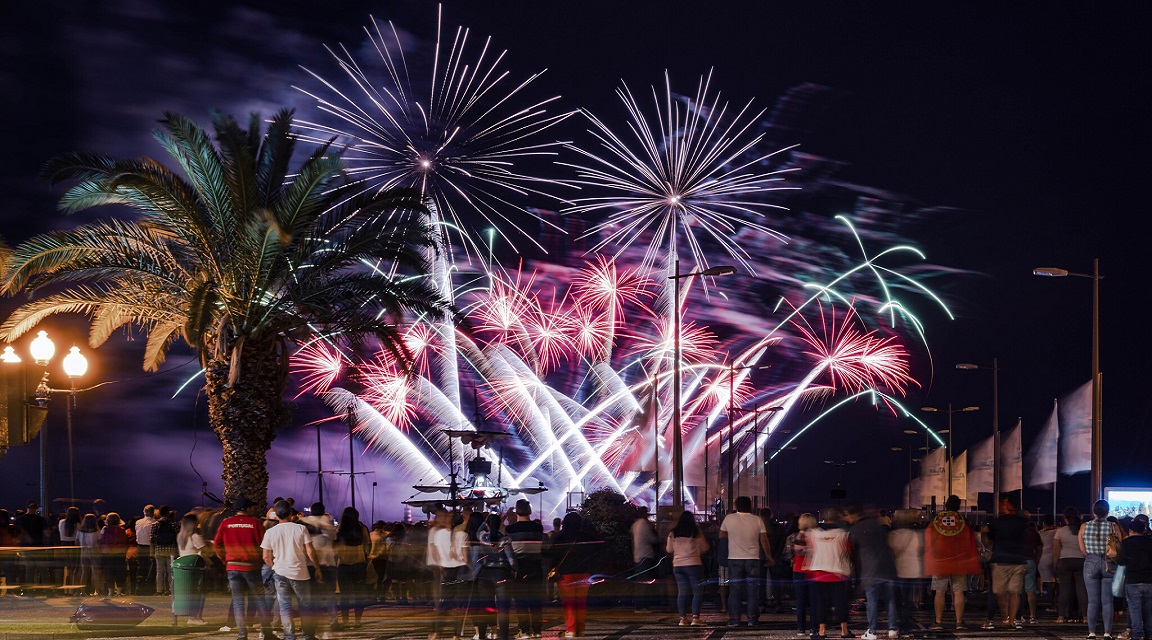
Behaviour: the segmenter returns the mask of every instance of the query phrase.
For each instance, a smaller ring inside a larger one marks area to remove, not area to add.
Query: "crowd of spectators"
[[[963,512],[954,495],[937,514],[914,509],[868,512],[854,504],[776,519],[767,508],[753,514],[749,498],[737,497],[735,512],[702,521],[690,512],[656,514],[667,520],[654,521],[646,509],[619,503],[616,525],[586,518],[605,511],[572,511],[554,520],[548,533],[525,499],[502,515],[485,509],[437,510],[426,522],[366,524],[351,506],[334,518],[320,502],[298,512],[292,499],[276,499],[269,510],[244,497],[223,509],[198,509],[181,516],[166,505],[146,505],[139,514],[84,513],[76,506],[46,518],[32,501],[13,516],[0,508],[0,571],[7,593],[122,596],[173,594],[173,560],[193,555],[203,559],[199,582],[191,586],[202,603],[189,618],[189,624],[206,624],[201,613],[204,593],[229,593],[233,602],[222,628],[244,638],[255,628],[268,640],[278,632],[293,640],[361,626],[365,607],[396,604],[429,608],[429,638],[539,639],[544,633],[543,605],[559,602],[565,620],[561,637],[584,637],[588,603],[631,606],[638,612],[675,611],[674,625],[703,627],[702,608],[716,606],[730,626],[760,626],[763,612],[795,611],[796,636],[853,638],[854,615],[861,639],[908,637],[919,631],[970,628],[965,616],[972,594],[984,594],[983,629],[1034,625],[1044,606],[1054,613],[1054,624],[1086,624],[1088,638],[1112,639],[1117,611],[1127,609],[1129,624],[1117,636],[1149,639],[1145,623],[1152,618],[1152,545],[1146,516],[1116,521],[1103,500],[1093,505],[1090,518],[1069,507],[1059,528],[1051,516],[1037,521],[1007,499],[994,519]],[[614,558],[616,530],[624,535],[627,558]]]

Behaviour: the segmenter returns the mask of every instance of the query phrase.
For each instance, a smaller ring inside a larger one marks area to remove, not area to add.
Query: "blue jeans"
[[[238,638],[242,639],[247,637],[244,596],[249,595],[249,601],[255,606],[261,630],[268,636],[272,633],[271,620],[260,570],[246,571],[229,570],[227,574],[228,582],[232,599],[232,606],[238,632]]]
[[[1152,621],[1152,583],[1129,583],[1124,586],[1128,608],[1133,640],[1141,640],[1149,635],[1145,627],[1146,622]]]
[[[1114,609],[1111,587],[1115,566],[1110,564],[1103,555],[1095,554],[1085,556],[1084,569],[1084,578],[1088,601],[1087,610],[1088,633],[1096,633],[1098,620],[1102,615],[1104,626],[1104,634],[1111,634]]]
[[[691,565],[687,566],[674,567],[673,572],[678,588],[677,606],[679,614],[682,618],[686,616],[688,602],[690,595],[692,601],[691,612],[693,616],[699,616],[702,602],[702,583],[703,569],[702,565]]]
[[[891,581],[881,581],[865,588],[866,606],[868,626],[868,630],[875,632],[878,627],[879,603],[880,598],[885,599],[887,606],[887,613],[888,629],[895,630],[899,629],[897,601],[895,595],[895,584]]]
[[[286,578],[278,574],[274,574],[277,599],[281,617],[281,621],[286,640],[297,640],[293,623],[292,606],[293,597],[297,599],[301,621],[301,631],[303,636],[315,636],[315,623],[311,610],[311,587],[310,580],[297,580]]]
[[[747,604],[747,617],[750,624],[758,623],[759,607],[759,580],[761,573],[761,563],[760,559],[750,560],[743,560],[729,559],[728,563],[729,583],[729,600],[728,605],[730,622],[740,622],[740,605],[742,597],[746,594]]]

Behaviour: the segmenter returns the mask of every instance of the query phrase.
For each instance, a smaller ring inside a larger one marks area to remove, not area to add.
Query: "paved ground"
[[[187,640],[236,638],[236,633],[218,631],[226,617],[227,598],[221,594],[208,597],[205,615],[207,626],[190,627],[183,617],[173,627],[169,597],[136,597],[131,600],[157,609],[142,625],[121,631],[81,631],[67,621],[82,599],[65,597],[35,598],[0,597],[0,640],[30,640],[100,638],[130,638],[146,640],[179,636]],[[796,638],[793,614],[766,614],[757,628],[726,626],[727,616],[713,608],[704,610],[705,627],[678,627],[676,614],[664,612],[636,613],[629,608],[615,607],[589,611],[587,633],[588,638],[613,640],[624,638],[707,640],[767,638],[775,639]],[[428,609],[382,604],[366,611],[362,629],[329,633],[329,638],[352,640],[426,639],[429,620]],[[1086,624],[1055,624],[1053,615],[1049,615],[1037,625],[1026,625],[1023,630],[1000,628],[993,631],[980,630],[975,624],[968,630],[917,634],[928,640],[959,638],[1018,638],[1080,639],[1086,636]],[[557,606],[545,608],[545,640],[556,637],[562,630],[562,614]],[[851,631],[858,636],[864,629],[862,616],[852,616]],[[1125,625],[1121,620],[1114,626],[1118,634]],[[921,611],[920,620],[931,622]]]

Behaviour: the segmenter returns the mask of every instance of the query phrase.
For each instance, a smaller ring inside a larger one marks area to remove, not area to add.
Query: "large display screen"
[[[1140,514],[1152,515],[1152,488],[1140,487],[1105,487],[1104,492],[1104,497],[1110,505],[1110,514],[1118,518],[1133,517]]]

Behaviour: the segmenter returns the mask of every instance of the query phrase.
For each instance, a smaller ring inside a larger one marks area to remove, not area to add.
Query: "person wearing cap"
[[[541,638],[543,629],[542,612],[544,593],[544,576],[542,566],[542,550],[545,537],[542,523],[531,519],[532,510],[530,502],[524,498],[516,501],[515,510],[517,521],[505,527],[505,534],[511,542],[515,560],[513,595],[519,621],[520,632],[516,638]]]
[[[265,596],[261,575],[262,556],[261,545],[264,535],[263,523],[254,515],[261,511],[257,504],[245,497],[240,497],[232,503],[236,513],[220,522],[213,542],[216,554],[225,564],[238,636],[241,640],[247,637],[247,626],[245,616],[244,596],[248,595],[257,612],[258,620],[265,640],[275,639],[272,631],[269,603]]]

